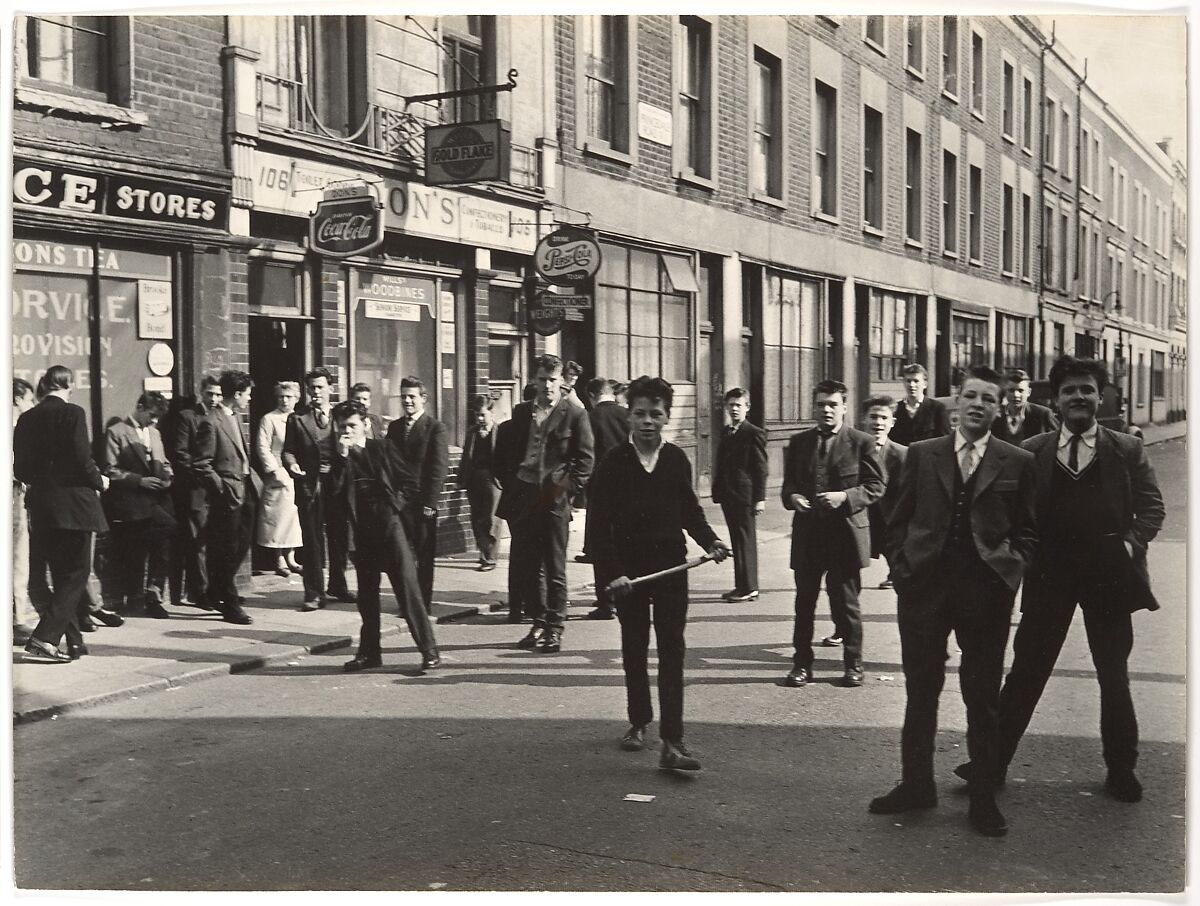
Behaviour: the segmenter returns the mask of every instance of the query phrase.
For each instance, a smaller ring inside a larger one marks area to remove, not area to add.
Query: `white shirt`
[[[1077,452],[1078,474],[1084,471],[1094,457],[1099,423],[1093,422],[1091,426],[1080,435],[1081,439]],[[1071,439],[1074,435],[1064,426],[1060,428],[1057,449],[1057,458],[1060,463],[1069,470],[1070,446]]]
[[[533,408],[533,415],[534,423],[540,426],[554,409],[556,404],[552,404],[545,407],[540,406],[535,400]]]
[[[237,435],[241,443],[240,447],[244,460],[244,474],[249,474],[250,470],[249,461],[249,450],[245,438],[242,433],[241,421],[238,415],[228,406],[223,402],[218,405],[233,421]]]
[[[662,448],[665,441],[660,435],[658,444],[649,454],[643,454],[634,441],[632,432],[629,436],[629,441],[633,446],[640,462],[642,466],[647,473],[652,473],[656,466]]]
[[[136,419],[131,416],[130,420],[135,430],[140,443],[143,445],[147,452],[149,458],[151,451],[151,438],[149,426],[143,426],[139,425]]]
[[[904,402],[905,407],[910,416],[914,416],[922,404],[923,404],[924,398],[915,403],[911,403],[906,396]]]
[[[974,442],[965,437],[960,428],[956,428],[954,433],[955,439],[955,458],[961,469],[962,453],[964,448],[969,445],[974,445],[975,460],[972,474],[984,457],[991,435],[990,431]]]

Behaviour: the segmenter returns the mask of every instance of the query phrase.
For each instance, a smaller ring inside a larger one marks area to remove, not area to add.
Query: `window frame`
[[[862,164],[860,190],[863,204],[862,211],[862,230],[866,232],[883,235],[885,224],[885,175],[884,144],[886,140],[886,124],[884,111],[879,111],[867,104],[863,104],[861,117],[862,155]],[[869,144],[868,126],[870,117],[868,111],[878,117],[878,133],[873,149]],[[877,224],[872,222],[869,216],[871,207],[875,210],[878,220]]]
[[[955,103],[959,103],[959,93],[961,89],[961,39],[960,18],[956,16],[942,16],[941,41],[942,58],[941,63],[941,93]],[[953,42],[947,41],[948,27],[953,33]],[[953,88],[947,85],[952,80]]]
[[[825,372],[827,353],[825,339],[828,334],[828,281],[815,276],[764,268],[762,275],[762,307],[758,319],[760,329],[755,333],[758,349],[762,356],[763,395],[767,401],[763,406],[763,423],[774,425],[790,425],[809,420],[813,417],[813,388]],[[794,349],[800,365],[796,398],[798,413],[793,419],[781,410],[786,396],[781,385],[788,377],[782,365],[784,349]],[[783,303],[785,281],[797,285],[797,308],[795,312],[796,344],[786,343],[783,333],[786,315]],[[768,343],[768,339],[772,334],[766,323],[767,307],[771,299],[774,285],[779,287],[779,324],[774,333],[779,342]],[[816,296],[817,324],[807,331],[804,326],[804,285],[811,285]],[[768,371],[768,349],[779,349],[779,366],[780,387],[768,388],[766,384]],[[814,359],[815,378],[809,386],[804,385],[805,372],[803,358],[806,349],[811,351]],[[804,346],[806,331],[816,342],[816,346]],[[770,413],[766,412],[768,404],[777,407]]]
[[[1021,103],[1022,109],[1021,140],[1020,144],[1022,151],[1031,156],[1035,133],[1034,125],[1036,121],[1036,117],[1034,113],[1034,79],[1022,68],[1021,73]]]
[[[941,210],[942,252],[945,256],[958,259],[960,254],[959,241],[960,210],[959,171],[959,155],[949,149],[943,147],[942,152],[941,185]],[[953,161],[954,166],[953,179],[947,179],[947,156]],[[952,218],[952,229],[948,230],[948,217]]]
[[[714,51],[718,44],[718,23],[716,18],[692,14],[674,16],[673,93],[675,116],[675,145],[672,150],[674,175],[677,180],[710,189],[716,188],[718,181],[717,111],[718,59]],[[706,44],[706,58],[701,67],[699,93],[693,100],[699,112],[694,120],[702,124],[696,143],[704,149],[705,172],[698,171],[690,160],[693,138],[687,134],[688,121],[681,114],[684,104],[685,88],[691,63],[690,28],[702,31]]]
[[[634,15],[575,15],[574,20],[576,41],[575,64],[576,73],[575,94],[577,115],[575,133],[576,147],[586,155],[602,158],[629,166],[637,162],[638,148],[636,122],[638,17]],[[593,74],[590,56],[596,22],[600,19],[611,19],[618,28],[614,33],[614,40],[613,107],[613,140],[591,134],[591,95],[588,82],[599,80],[599,76]]]
[[[747,105],[749,121],[749,165],[747,170],[750,199],[781,207],[786,205],[787,171],[783,161],[783,148],[787,145],[784,93],[784,60],[761,46],[754,45],[750,58],[750,91],[751,103]],[[761,133],[759,113],[761,79],[764,71],[769,75],[769,132]],[[764,166],[765,184],[762,188],[757,185],[755,163],[760,134],[768,135],[768,151]]]
[[[987,93],[986,80],[987,63],[986,58],[986,37],[984,31],[973,24],[970,30],[971,35],[970,78],[970,89],[971,93],[969,107],[972,115],[981,121],[986,120],[986,97]],[[979,43],[979,58],[977,62],[975,50],[977,38]]]
[[[972,265],[981,266],[983,262],[983,227],[985,187],[984,182],[984,168],[968,164],[968,223],[967,260]],[[978,174],[979,193],[975,192],[973,184],[973,174]]]
[[[818,78],[814,78],[812,99],[813,121],[813,172],[812,189],[813,215],[835,221],[839,219],[840,199],[839,171],[840,167],[840,144],[838,89]],[[826,189],[831,185],[832,210],[825,209]],[[829,140],[823,150],[818,140],[823,133]],[[825,121],[821,130],[816,124]],[[822,102],[822,94],[830,95]]]
[[[893,291],[870,285],[867,300],[868,365],[870,382],[898,382],[902,380],[901,369],[912,360],[915,348],[916,298],[913,294]],[[904,328],[896,327],[897,318],[896,303],[905,302]],[[890,322],[893,329],[891,333],[890,352],[884,350],[885,329]],[[890,321],[884,309],[885,303],[889,303],[892,309]],[[884,363],[890,363],[889,374],[884,375]],[[903,337],[903,343],[897,343],[898,337]],[[896,352],[897,345],[903,345],[901,350]]]
[[[1055,97],[1047,93],[1045,97],[1045,107],[1043,119],[1043,159],[1047,168],[1057,172],[1059,156],[1058,147],[1058,102]]]
[[[883,56],[887,56],[887,36],[888,16],[863,16],[863,42]],[[877,21],[879,28],[879,40],[875,39],[871,34],[872,21]]]
[[[1001,275],[1011,278],[1015,276],[1016,260],[1015,252],[1016,246],[1015,234],[1016,224],[1016,194],[1015,187],[1007,182],[1003,182],[1002,189],[1001,231],[1000,253]]]
[[[1018,88],[1017,83],[1018,77],[1016,63],[1006,55],[1002,53],[1002,81],[1001,85],[1002,99],[1001,133],[1003,138],[1012,144],[1016,144],[1016,136],[1018,129]]]
[[[908,72],[917,78],[924,79],[926,62],[925,21],[924,16],[905,16],[905,67]],[[914,46],[912,37],[914,24],[916,28],[918,39]],[[914,63],[913,47],[916,46],[916,63]]]
[[[906,126],[904,135],[905,141],[904,235],[906,244],[923,247],[924,241],[923,219],[924,213],[923,199],[924,195],[924,136],[918,131]],[[913,145],[915,138],[915,156]]]
[[[1032,254],[1033,244],[1032,195],[1027,192],[1021,191],[1021,281],[1028,283],[1032,283]]]

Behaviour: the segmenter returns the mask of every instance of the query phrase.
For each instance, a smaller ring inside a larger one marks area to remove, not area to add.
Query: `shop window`
[[[942,86],[944,93],[956,100],[959,92],[958,84],[959,76],[959,38],[958,17],[952,16],[942,16]]]
[[[680,82],[678,100],[680,123],[679,131],[683,141],[683,157],[681,163],[684,173],[707,179],[712,177],[711,157],[713,126],[712,80],[712,27],[708,21],[692,16],[680,16],[678,33],[680,65]]]
[[[996,355],[996,367],[1001,370],[1016,368],[1028,370],[1032,367],[1032,352],[1030,326],[1030,319],[996,313],[997,342]]]
[[[755,46],[753,69],[754,82],[751,163],[751,193],[778,199],[782,198],[782,72],[780,59]]]
[[[982,318],[975,318],[954,314],[952,318],[952,346],[950,367],[965,369],[986,364],[987,360],[987,321]]]
[[[815,107],[813,144],[815,161],[814,172],[815,185],[813,194],[816,211],[831,217],[837,217],[838,175],[838,132],[837,125],[838,109],[836,89],[818,80],[815,84]]]
[[[596,279],[597,367],[599,372],[615,380],[626,380],[644,374],[661,376],[670,381],[693,382],[692,319],[693,295],[699,290],[690,259],[605,243],[603,247],[603,263]],[[669,267],[685,269],[691,273],[691,291],[680,291],[670,276],[664,258],[676,258]]]
[[[910,295],[872,289],[870,294],[869,317],[869,332],[871,379],[885,381],[898,381],[902,379],[901,370],[912,358],[911,338],[913,331],[912,319],[915,313]]]
[[[919,244],[922,240],[922,228],[923,212],[922,157],[923,151],[921,134],[911,129],[906,129],[905,198],[905,210],[906,238]]]
[[[302,307],[302,266],[298,263],[271,260],[255,258],[250,260],[248,270],[248,298],[251,305],[260,308],[278,309],[299,313]]]
[[[494,39],[492,38],[494,17],[475,15],[443,16],[440,21],[445,37],[443,41],[443,90],[452,91],[475,88],[493,80]],[[470,122],[495,118],[495,95],[474,95],[442,101],[442,122]]]
[[[629,63],[630,53],[630,35],[629,16],[583,16],[583,79],[585,87],[586,147],[628,153],[631,146],[630,110],[631,78]]]
[[[862,176],[863,216],[864,226],[881,232],[883,228],[883,114],[871,107],[863,106],[863,172]]]
[[[20,238],[14,241],[13,307],[11,327],[13,375],[35,383],[50,365],[61,364],[74,369],[77,387],[72,400],[84,408],[93,432],[98,435],[111,420],[128,416],[142,390],[155,389],[170,394],[175,388],[176,329],[179,315],[171,256],[117,246],[78,244]],[[93,365],[92,346],[98,347],[98,364]],[[157,372],[150,369],[151,359],[157,363]]]
[[[946,254],[958,256],[958,195],[957,156],[949,150],[943,150],[942,189],[942,234],[943,250]]]
[[[361,16],[323,16],[296,17],[297,43],[300,49],[300,76],[318,128],[336,135],[349,136],[357,130],[366,112],[368,55],[366,51],[366,18]]]
[[[816,280],[768,274],[762,308],[763,388],[761,405],[765,420],[792,423],[811,418],[813,387],[824,377],[823,340],[826,334],[822,301],[822,284]]]

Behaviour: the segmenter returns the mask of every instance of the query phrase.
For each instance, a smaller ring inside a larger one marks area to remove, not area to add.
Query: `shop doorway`
[[[249,318],[249,370],[255,386],[250,409],[251,437],[255,436],[259,419],[275,407],[274,386],[277,382],[287,380],[301,382],[306,368],[306,347],[307,321],[300,319],[253,316]]]

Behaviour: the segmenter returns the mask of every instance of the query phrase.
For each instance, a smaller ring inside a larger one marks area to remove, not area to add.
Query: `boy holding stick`
[[[620,743],[627,752],[645,748],[645,729],[653,718],[647,666],[650,626],[653,620],[659,659],[658,683],[662,745],[660,769],[695,771],[701,766],[683,744],[683,672],[688,594],[685,530],[708,554],[707,558],[718,562],[729,556],[730,549],[710,528],[693,488],[690,462],[680,448],[664,440],[661,433],[669,420],[673,396],[672,386],[663,379],[641,376],[628,387],[630,442],[613,450],[593,477],[591,499],[595,520],[598,585],[604,581],[615,604],[621,627],[622,651],[630,726]],[[643,583],[632,578],[680,567],[678,571]]]

